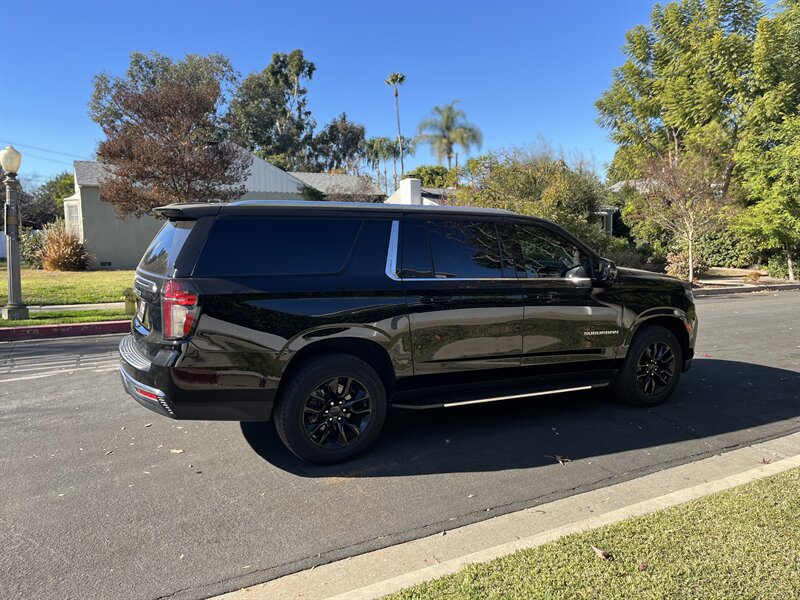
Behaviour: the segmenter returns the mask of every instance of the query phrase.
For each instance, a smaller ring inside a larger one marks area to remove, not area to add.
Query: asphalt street
[[[145,410],[123,393],[115,367],[118,336],[0,344],[0,598],[95,598],[112,599],[199,598],[268,580],[294,571],[608,485],[800,430],[800,291],[717,296],[698,299],[700,322],[697,359],[670,402],[651,410],[620,406],[606,391],[423,412],[394,411],[375,450],[346,465],[322,468],[302,464],[281,447],[271,423],[259,424],[172,421]]]

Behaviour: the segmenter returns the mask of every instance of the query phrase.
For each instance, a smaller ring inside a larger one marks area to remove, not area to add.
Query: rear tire
[[[672,332],[660,326],[649,326],[638,332],[629,348],[627,356],[615,381],[614,390],[618,399],[630,405],[648,407],[660,404],[669,398],[678,384],[682,370],[683,360],[680,342]]]
[[[275,423],[278,435],[289,450],[303,460],[318,464],[332,464],[353,459],[368,449],[376,440],[383,426],[387,411],[386,389],[376,371],[366,362],[350,354],[333,353],[314,357],[294,370],[283,384],[275,411]]]

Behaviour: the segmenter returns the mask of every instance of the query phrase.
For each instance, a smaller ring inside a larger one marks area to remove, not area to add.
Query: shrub
[[[781,253],[779,254],[775,254],[768,259],[767,267],[768,275],[771,277],[783,279],[788,279],[788,265],[785,253]]]
[[[41,252],[42,266],[45,270],[74,271],[85,270],[88,259],[88,254],[84,245],[78,236],[66,228],[62,219],[44,228],[44,243]]]
[[[759,284],[761,277],[761,273],[757,271],[750,271],[744,278],[745,282],[753,284]]]
[[[603,253],[603,256],[614,262],[617,266],[636,268],[641,268],[647,263],[647,257],[624,238],[613,238]]]
[[[27,227],[20,227],[20,252],[21,258],[30,268],[38,269],[42,269],[42,258],[41,254],[45,240],[45,232],[41,230],[37,230]]]
[[[667,261],[665,270],[667,274],[684,280],[688,280],[689,274],[689,267],[688,250],[682,250],[677,252],[671,252],[667,254]],[[708,266],[699,254],[695,252],[693,266],[695,279],[701,274],[708,270]]]
[[[752,239],[745,236],[732,229],[728,229],[718,233],[711,234],[698,241],[697,250],[707,264],[714,266],[727,267],[746,267],[754,263],[758,258],[759,253],[756,244]]]

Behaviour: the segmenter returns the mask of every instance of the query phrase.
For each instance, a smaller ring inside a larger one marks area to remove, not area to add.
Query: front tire
[[[625,403],[636,406],[655,406],[667,400],[674,391],[680,378],[683,360],[680,342],[672,332],[660,326],[649,326],[637,333],[630,347],[626,358],[615,382],[614,389],[616,396]]]
[[[295,369],[284,383],[275,411],[275,424],[279,436],[288,449],[301,459],[315,464],[332,464],[349,460],[366,451],[376,440],[383,426],[387,410],[386,390],[376,371],[366,362],[352,355],[336,353],[317,356]]]

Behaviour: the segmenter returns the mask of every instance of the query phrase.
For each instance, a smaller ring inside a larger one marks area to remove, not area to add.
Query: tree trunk
[[[387,164],[386,160],[384,160],[384,169],[383,173],[384,177],[384,189],[388,196],[389,194],[388,185]]]
[[[785,253],[786,251],[788,273],[789,281],[795,282],[795,279],[792,248],[788,243],[785,247]]]
[[[451,165],[452,159],[452,155],[448,153],[447,156],[448,167],[448,171],[451,170],[452,166]]]
[[[694,280],[694,270],[693,259],[694,255],[693,240],[689,238],[688,243],[688,259],[689,263],[688,268],[688,274],[689,272],[688,279],[691,285]]]
[[[396,86],[395,89],[396,114],[397,118],[398,138],[401,166],[401,176],[405,175],[404,174],[404,157],[403,144],[402,140],[400,120],[399,106],[398,91]]]
[[[396,168],[397,166],[397,162],[396,157],[393,156],[393,179],[394,189],[396,190],[398,186],[397,172]]]

